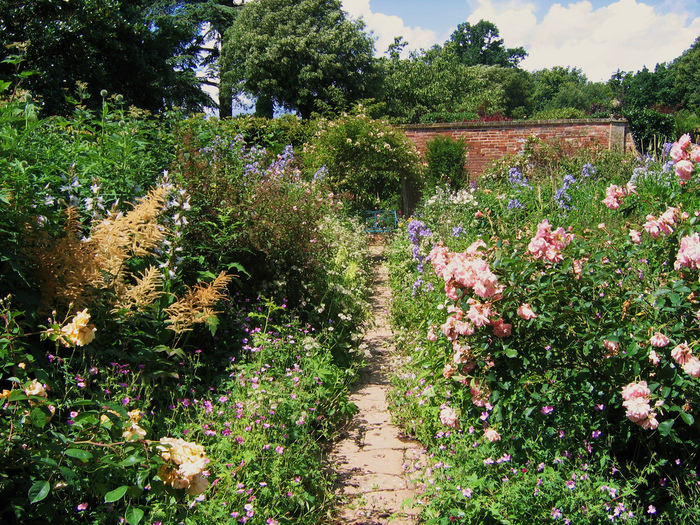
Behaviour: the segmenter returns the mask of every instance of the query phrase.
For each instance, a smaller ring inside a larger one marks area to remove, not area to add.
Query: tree
[[[0,60],[17,53],[6,46],[19,46],[23,52],[22,71],[35,71],[39,73],[26,79],[24,86],[43,99],[44,112],[51,114],[64,113],[71,109],[66,97],[74,93],[79,83],[86,83],[93,104],[100,104],[100,91],[122,94],[127,102],[143,109],[155,111],[174,105],[196,110],[213,102],[200,88],[200,82],[195,73],[200,35],[198,25],[191,20],[175,16],[180,4],[167,0],[152,2],[145,0],[76,0],[66,1],[44,0],[0,0]],[[7,77],[15,71],[0,67],[0,76]]]
[[[574,88],[582,89],[588,82],[586,77],[579,68],[574,68],[570,69],[567,67],[556,66],[550,69],[545,69],[534,72],[532,77],[534,86],[531,105],[534,112],[541,111],[545,109],[551,109],[551,103],[560,92],[565,88],[568,94],[564,95],[567,99],[573,97]]]
[[[670,110],[677,109],[681,103],[681,97],[676,85],[676,69],[673,64],[659,63],[652,72],[644,66],[637,74],[617,72],[608,83],[614,91],[617,98],[625,107],[634,108],[666,107]]]
[[[199,62],[198,67],[206,73],[202,80],[203,84],[210,85],[219,89],[219,106],[220,114],[231,115],[232,86],[225,81],[221,81],[219,69],[223,36],[235,20],[240,8],[246,0],[181,0],[181,9],[177,11],[177,16],[189,20],[200,28],[199,49]]]
[[[245,4],[235,22],[225,35],[222,52],[224,56],[220,67],[222,82],[230,82],[238,96],[245,94],[267,102],[269,115],[270,102],[299,113],[303,119],[308,119],[314,110],[320,107],[340,109],[369,95],[374,81],[373,41],[363,30],[363,22],[349,20],[341,9],[340,0],[259,0]]]
[[[461,62],[469,66],[484,65],[507,67],[516,67],[528,55],[523,47],[511,48],[505,48],[503,39],[499,38],[499,31],[495,24],[482,20],[473,26],[467,22],[461,23],[452,34],[449,41],[445,45],[445,50],[455,54]]]
[[[700,37],[698,37],[690,48],[683,53],[676,61],[675,66],[675,85],[681,97],[682,103],[684,108],[700,114]]]

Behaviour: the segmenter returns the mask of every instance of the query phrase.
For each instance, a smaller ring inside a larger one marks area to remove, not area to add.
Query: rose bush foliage
[[[637,160],[627,182],[628,167],[605,173],[585,165],[566,206],[559,206],[566,176],[535,186],[529,181],[544,179],[534,167],[518,169],[506,185],[487,181],[471,192],[468,205],[454,206],[449,195],[429,201],[406,226],[407,236],[395,238],[392,253],[395,327],[400,330],[398,343],[407,349],[395,381],[396,418],[406,429],[430,445],[434,463],[424,476],[426,515],[428,523],[566,522],[570,523],[657,522],[698,519],[693,503],[698,495],[698,395],[700,391],[697,349],[700,303],[697,240],[700,202],[696,194],[699,173],[694,160],[690,176],[677,158],[694,149],[686,138],[667,148],[671,158]],[[524,210],[504,205],[523,195],[541,195],[537,205]]]

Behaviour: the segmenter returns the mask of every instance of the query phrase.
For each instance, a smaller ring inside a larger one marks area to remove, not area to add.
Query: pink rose
[[[671,340],[667,336],[657,331],[650,339],[650,344],[655,347],[661,348],[667,346]]]
[[[681,149],[686,150],[687,146],[691,144],[691,138],[689,133],[685,133],[687,134],[682,135],[678,141],[677,143]]]
[[[678,364],[682,366],[686,364],[693,356],[692,350],[686,342],[678,345],[672,350],[671,354],[673,358]]]
[[[651,350],[648,357],[650,362],[655,366],[658,366],[660,363],[660,358],[656,351],[652,350]]]
[[[650,413],[647,418],[642,421],[638,422],[641,427],[647,430],[655,430],[659,425],[658,421],[655,413]]]
[[[490,442],[494,442],[500,440],[501,438],[500,434],[496,431],[493,429],[489,428],[484,431],[484,437]]]
[[[700,377],[700,361],[697,357],[691,356],[685,364],[682,365],[683,370],[689,375],[694,378]]]
[[[445,405],[441,405],[440,419],[443,424],[451,428],[455,429],[459,427],[459,419],[456,411],[452,408]]]
[[[695,269],[700,269],[700,235],[696,232],[689,236],[685,236],[681,238],[680,247],[674,267],[677,271],[682,268]]]
[[[651,394],[646,381],[641,381],[636,383],[634,382],[627,385],[622,389],[622,394],[623,400],[629,400],[633,398],[639,397],[648,398]]]
[[[690,160],[696,163],[700,163],[700,147],[696,146],[694,146],[690,153]]]
[[[683,160],[687,158],[687,154],[684,150],[678,143],[674,143],[671,148],[669,155],[673,160],[677,162]]]
[[[676,163],[675,167],[675,171],[677,175],[681,180],[686,182],[690,180],[693,172],[694,166],[693,162],[686,160],[681,160]]]
[[[529,320],[537,317],[537,315],[526,302],[518,308],[517,313],[522,319]]]
[[[619,343],[607,340],[603,340],[603,347],[609,352],[617,352],[619,347]]]
[[[633,243],[638,244],[642,243],[641,242],[641,234],[638,230],[631,229],[629,233],[629,235]]]
[[[623,405],[626,409],[626,415],[631,421],[637,422],[645,419],[649,416],[651,409],[648,399],[644,397],[635,397],[623,402]]]
[[[496,337],[502,338],[509,337],[512,332],[512,325],[503,321],[503,319],[498,319],[493,325],[493,330]]]

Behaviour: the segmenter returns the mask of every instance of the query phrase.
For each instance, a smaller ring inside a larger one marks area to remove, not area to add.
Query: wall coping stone
[[[613,123],[626,124],[629,122],[625,119],[607,118],[585,118],[583,119],[564,119],[542,120],[523,120],[501,121],[491,121],[485,122],[477,121],[465,122],[443,123],[407,124],[401,125],[406,131],[417,130],[415,131],[428,130],[434,131],[443,129],[448,130],[473,129],[480,128],[526,127],[531,126],[544,126],[551,125],[556,126],[579,125]]]

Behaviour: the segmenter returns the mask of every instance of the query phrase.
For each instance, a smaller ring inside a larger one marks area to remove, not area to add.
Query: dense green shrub
[[[304,163],[309,173],[316,173],[315,178],[323,178],[336,194],[343,194],[348,198],[352,209],[356,211],[376,208],[405,210],[413,204],[412,198],[416,191],[420,169],[419,157],[415,146],[401,131],[385,121],[372,119],[363,113],[360,105],[357,114],[346,114],[335,120],[322,119],[316,122],[316,133],[304,151]]]
[[[671,140],[674,135],[674,116],[669,113],[664,113],[652,108],[625,108],[622,113],[625,118],[629,121],[630,129],[636,146],[640,152],[655,155],[660,154],[663,144]]]
[[[579,119],[586,118],[586,112],[580,109],[565,107],[566,108],[546,109],[535,112],[530,118],[534,120],[546,120],[569,119]]]
[[[468,183],[468,175],[465,168],[467,151],[467,145],[463,139],[457,140],[451,137],[440,135],[427,142],[425,155],[427,163],[423,177],[425,190],[432,193],[435,187],[445,185],[449,186],[454,189],[460,189]]]

